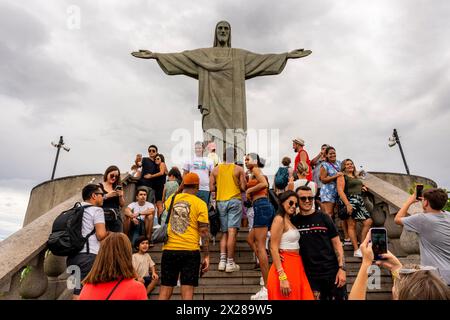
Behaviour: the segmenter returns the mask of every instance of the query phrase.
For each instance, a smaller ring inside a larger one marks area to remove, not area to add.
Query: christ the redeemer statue
[[[227,145],[235,145],[234,137],[236,136],[239,154],[245,151],[245,133],[247,129],[247,119],[245,89],[245,80],[258,76],[275,75],[282,72],[288,59],[302,58],[311,54],[311,50],[298,49],[288,53],[274,54],[257,54],[241,49],[231,48],[231,25],[225,21],[220,21],[215,27],[215,38],[213,47],[185,51],[178,53],[157,53],[146,50],[140,50],[131,54],[135,57],[146,59],[156,59],[163,71],[169,75],[177,75],[182,74],[199,80],[199,106],[202,116],[202,127],[207,141],[212,138],[217,142],[221,141]],[[219,151],[225,146],[218,143]]]

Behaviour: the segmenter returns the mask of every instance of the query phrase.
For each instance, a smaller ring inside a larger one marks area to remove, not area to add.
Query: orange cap
[[[183,178],[183,181],[184,185],[199,185],[200,181],[199,176],[195,173],[189,172],[191,173],[187,173]]]

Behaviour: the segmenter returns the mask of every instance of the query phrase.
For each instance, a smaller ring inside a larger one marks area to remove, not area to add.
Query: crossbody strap
[[[122,281],[124,279],[122,278],[121,278],[114,287],[109,294],[105,300],[109,300],[111,296],[116,289]]]
[[[172,198],[171,203],[169,207],[168,214],[166,218],[165,224],[167,225],[169,221],[170,216],[172,211],[175,198],[177,194],[178,193],[175,193]]]

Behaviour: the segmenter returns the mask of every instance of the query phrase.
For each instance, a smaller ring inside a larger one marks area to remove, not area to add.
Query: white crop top
[[[280,249],[299,249],[299,244],[300,234],[298,230],[296,229],[289,229],[289,230],[283,233],[281,238],[280,245]]]

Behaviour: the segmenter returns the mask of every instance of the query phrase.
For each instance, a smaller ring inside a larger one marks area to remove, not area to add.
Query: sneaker
[[[240,266],[233,262],[234,263],[227,263],[226,265],[225,272],[233,272],[238,271],[240,270]]]
[[[225,271],[226,267],[226,261],[222,260],[221,260],[218,265],[218,270],[221,271]]]
[[[344,246],[348,246],[352,245],[351,239],[344,239],[343,244]]]
[[[259,291],[254,295],[251,296],[251,300],[268,300],[268,294],[267,289],[263,286],[260,291]]]
[[[360,249],[359,249],[355,251],[354,252],[353,256],[355,257],[362,258],[362,254]]]

